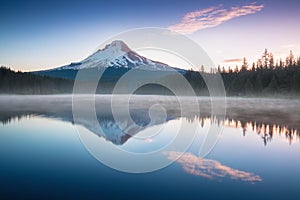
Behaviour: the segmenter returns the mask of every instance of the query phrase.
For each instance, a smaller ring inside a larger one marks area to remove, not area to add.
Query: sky
[[[247,58],[250,63],[257,60],[266,48],[274,54],[275,58],[286,57],[291,49],[296,56],[300,55],[300,39],[299,35],[300,11],[300,1],[294,0],[259,0],[255,1],[251,0],[240,1],[216,0],[211,1],[203,0],[162,0],[158,1],[128,0],[95,1],[91,0],[79,1],[63,1],[59,0],[45,1],[30,0],[26,1],[17,1],[13,0],[5,1],[0,0],[0,65],[4,65],[17,70],[27,71],[53,68],[82,60],[92,53],[104,41],[121,32],[136,28],[151,27],[157,27],[166,28],[184,34],[198,43],[208,54],[216,65],[233,66],[240,64],[243,57]],[[167,63],[167,60],[159,60]]]

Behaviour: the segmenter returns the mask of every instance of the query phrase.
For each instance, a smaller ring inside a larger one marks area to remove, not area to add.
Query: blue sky
[[[299,33],[300,5],[299,1],[286,0],[240,1],[235,0],[231,1],[173,0],[147,1],[138,0],[82,1],[16,1],[0,1],[0,65],[5,65],[13,68],[27,71],[31,70],[51,68],[59,66],[84,59],[100,44],[111,36],[133,28],[150,27],[162,27],[178,31],[193,39],[206,50],[216,64],[229,65],[236,65],[225,60],[238,60],[245,56],[251,61],[256,60],[264,49],[268,48],[277,56],[286,56],[291,48],[296,54],[300,56],[300,40]]]

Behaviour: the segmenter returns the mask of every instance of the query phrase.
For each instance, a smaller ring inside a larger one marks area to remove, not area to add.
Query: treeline
[[[300,94],[300,58],[296,59],[291,51],[284,62],[280,59],[275,64],[273,54],[267,51],[267,48],[263,54],[261,59],[249,66],[246,58],[243,59],[243,63],[241,67],[236,66],[234,70],[229,67],[227,70],[224,68],[219,67],[210,71],[209,73],[200,69],[200,73],[190,70],[185,75],[186,79],[188,80],[199,95],[207,95],[207,88],[202,76],[213,76],[217,74],[220,74],[223,80],[227,95],[232,96],[280,96],[287,95],[291,96]]]
[[[195,91],[196,95],[208,96],[209,94],[204,78],[212,80],[220,74],[223,80],[226,92],[228,96],[300,96],[300,58],[295,58],[292,52],[286,57],[285,61],[281,60],[275,61],[272,53],[268,52],[266,49],[258,61],[249,66],[246,58],[243,59],[242,66],[238,67],[225,69],[224,67],[217,67],[209,72],[205,72],[203,65],[199,71],[187,70],[183,75]],[[72,93],[73,89],[74,80],[59,78],[38,74],[22,72],[17,72],[5,67],[0,67],[0,93],[13,94],[49,94]],[[140,70],[135,80],[130,80],[122,85],[125,89],[131,85],[136,83],[139,79],[144,80],[148,78],[155,77],[163,82],[164,81],[172,84],[172,86],[180,90],[185,91],[186,89],[178,77],[169,73],[157,72],[151,72],[144,70]],[[96,93],[101,94],[108,94],[112,93],[116,84],[119,80],[128,70],[111,69],[109,67],[105,72],[98,85]],[[157,84],[148,84],[134,91],[138,94],[151,94],[172,95],[173,93],[169,89]],[[88,86],[90,82],[97,73],[92,69],[88,69],[88,75],[85,80],[81,80],[83,89],[85,84]]]
[[[67,93],[71,93],[73,88],[73,81],[59,78],[52,78],[52,77],[36,75],[31,73],[23,72],[19,72],[21,71],[16,72],[6,67],[0,67],[0,93],[5,94],[52,94]]]

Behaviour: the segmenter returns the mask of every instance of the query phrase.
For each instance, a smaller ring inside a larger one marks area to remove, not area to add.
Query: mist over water
[[[112,95],[95,95],[95,108],[98,122],[103,132],[99,130],[88,118],[81,117],[75,123],[72,112],[72,95],[18,96],[0,96],[1,120],[0,131],[1,187],[0,192],[2,196],[13,198],[26,196],[31,197],[49,198],[68,197],[75,198],[94,197],[100,195],[104,198],[123,198],[124,196],[134,198],[144,198],[146,193],[149,199],[162,198],[160,191],[164,191],[164,195],[174,198],[184,198],[183,194],[188,191],[190,195],[206,198],[221,198],[225,195],[235,197],[252,198],[278,198],[289,192],[291,199],[297,199],[299,192],[298,188],[300,177],[295,173],[300,165],[298,155],[300,150],[299,131],[300,118],[299,107],[300,100],[247,98],[227,98],[227,110],[225,118],[210,115],[211,107],[210,98],[202,97],[197,98],[201,113],[196,113],[190,97],[184,97],[184,112],[181,112],[177,99],[173,96],[134,95],[129,99],[131,121],[125,117],[116,119],[112,116],[111,103]],[[187,133],[192,125],[199,127],[193,142],[186,152],[166,151],[161,154],[166,160],[173,161],[172,165],[155,172],[143,174],[128,174],[113,170],[94,159],[85,148],[77,132],[74,128],[79,127],[98,144],[108,144],[129,152],[140,153],[152,152],[163,147],[173,140],[175,131],[179,126],[183,126]],[[223,126],[223,131],[217,144],[206,158],[198,157],[199,149],[205,138],[211,125]],[[151,109],[160,110],[165,109],[166,119],[151,121]],[[114,96],[117,105],[122,106],[126,103],[123,95]],[[82,95],[76,98],[83,104],[90,99],[88,95]],[[151,135],[152,131],[162,128],[158,135]],[[17,187],[20,194],[10,193]],[[144,186],[151,184],[151,189]],[[81,116],[85,116],[84,108]],[[40,190],[35,190],[37,184]],[[270,192],[264,192],[276,188]],[[168,187],[174,188],[169,191]],[[233,192],[239,190],[238,194]],[[276,185],[280,182],[281,186]]]

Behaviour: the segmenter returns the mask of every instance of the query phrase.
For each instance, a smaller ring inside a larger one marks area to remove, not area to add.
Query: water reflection
[[[300,134],[299,130],[280,125],[272,124],[265,124],[254,121],[247,122],[233,119],[219,120],[215,117],[203,117],[197,116],[193,118],[184,118],[187,122],[192,123],[197,123],[203,128],[205,123],[223,125],[226,127],[238,128],[241,129],[241,135],[246,136],[248,132],[255,132],[260,138],[261,136],[262,141],[265,146],[273,140],[274,136],[276,137],[285,138],[289,145],[293,143],[300,142]],[[128,124],[127,126],[131,128],[127,133],[123,132],[118,126],[115,122],[113,118],[105,117],[99,117],[98,115],[98,120],[103,131],[97,130],[93,124],[90,124],[88,120],[87,121],[83,120],[80,125],[84,126],[86,128],[93,133],[117,145],[121,145],[125,143],[133,136],[144,130],[143,125],[145,128],[148,122],[144,120],[144,124],[138,124],[142,126],[133,126]],[[34,116],[39,116],[59,119],[64,121],[68,121],[73,123],[72,116],[64,117],[57,115],[31,114],[22,114],[15,116],[6,116],[5,118],[1,117],[0,122],[4,125],[8,124],[15,121],[19,121],[23,118],[30,118]],[[123,123],[125,124],[128,122],[126,120],[117,124]],[[146,142],[153,141],[149,137]],[[169,118],[170,120],[176,118]],[[153,125],[160,125],[158,123]],[[106,133],[103,135],[102,133]]]
[[[177,160],[173,159],[181,153],[176,149],[164,152],[161,156],[168,161],[175,160],[174,165],[155,173],[136,175],[119,173],[95,161],[85,149],[71,126],[73,122],[71,101],[63,97],[31,97],[5,98],[0,96],[0,118],[1,164],[2,192],[19,190],[15,194],[23,197],[40,191],[40,198],[44,198],[51,193],[55,197],[65,196],[83,198],[89,196],[101,196],[105,198],[120,198],[134,194],[131,198],[143,198],[146,194],[156,194],[148,197],[153,199],[166,198],[184,198],[187,194],[196,197],[219,199],[225,196],[230,196],[234,198],[245,197],[251,199],[265,197],[269,199],[277,199],[286,196],[296,199],[299,195],[299,175],[296,173],[300,166],[299,155],[300,147],[299,143],[300,118],[294,102],[287,101],[268,108],[263,100],[250,100],[262,106],[255,110],[250,105],[243,111],[241,107],[248,105],[246,100],[235,100],[235,104],[230,101],[226,119],[209,116],[205,109],[207,100],[201,100],[201,114],[193,112],[192,108],[181,114],[178,110],[169,100],[161,100],[167,109],[167,122],[157,122],[156,126],[167,124],[176,129],[175,124],[181,120],[187,125],[197,124],[201,127],[199,132],[200,138],[193,143],[190,149]],[[148,105],[144,103],[132,110],[134,120],[140,127],[130,126],[133,124],[127,124],[131,129],[130,135],[122,133],[109,113],[109,98],[99,98],[97,117],[100,124],[106,130],[104,135],[99,135],[99,131],[88,120],[82,119],[79,124],[73,124],[85,130],[96,142],[100,140],[106,144],[135,151],[139,148],[143,148],[147,151],[152,150],[149,146],[159,147],[156,140],[151,138],[136,144],[134,138],[153,127],[145,127],[149,121],[147,114]],[[225,126],[222,137],[212,152],[204,159],[198,158],[199,145],[205,136],[205,132],[211,123]],[[121,188],[123,192],[117,196],[113,196],[115,188]],[[170,186],[173,190],[161,192],[166,185]],[[135,162],[129,162],[125,159],[119,160],[135,166]],[[120,123],[126,124],[127,119],[123,118]],[[173,136],[174,132],[168,131],[169,135],[163,136]],[[148,97],[152,104],[157,102]],[[152,185],[150,189],[144,185]],[[278,182],[283,186],[278,188]],[[38,184],[39,191],[35,190]],[[135,196],[138,190],[140,195]],[[241,106],[237,111],[236,106]],[[54,118],[59,120],[48,120]]]
[[[194,125],[201,127],[197,135],[203,136],[210,125],[215,124],[225,127],[224,135],[228,134],[233,130],[239,130],[242,136],[252,135],[261,139],[262,143],[257,143],[261,146],[269,144],[276,138],[282,140],[282,138],[290,144],[300,141],[300,135],[299,119],[286,117],[278,120],[281,115],[287,115],[285,109],[283,109],[283,114],[279,111],[271,117],[270,113],[265,112],[265,114],[253,115],[254,111],[248,117],[247,112],[239,110],[235,110],[231,107],[228,107],[227,118],[222,119],[217,116],[210,116],[209,112],[209,101],[200,99],[201,113],[195,113],[192,106],[187,103],[185,112],[181,113],[175,101],[168,99],[160,99],[159,101],[166,110],[166,120],[161,120],[151,121],[148,112],[150,107],[154,104],[158,102],[156,98],[142,97],[131,104],[134,106],[130,111],[130,115],[133,120],[129,120],[125,117],[118,118],[119,121],[115,121],[110,108],[110,99],[107,97],[97,97],[96,107],[97,123],[102,130],[94,122],[88,118],[81,118],[74,123],[72,112],[72,101],[63,97],[52,98],[38,101],[32,97],[25,97],[26,101],[24,99],[11,101],[10,99],[3,100],[0,96],[0,107],[1,105],[0,121],[4,125],[26,118],[30,118],[36,116],[40,116],[46,118],[54,118],[74,124],[84,128],[96,141],[100,140],[107,144],[115,146],[123,150],[138,153],[145,153],[154,151],[166,145],[174,136],[174,129],[178,129],[179,122],[183,123],[186,131],[189,131],[188,127]],[[215,180],[226,179],[230,179],[254,183],[262,181],[261,176],[248,171],[243,171],[244,166],[236,166],[240,169],[225,165],[226,161],[219,162],[213,159],[199,158],[196,153],[184,153],[177,161],[176,158],[183,152],[168,151],[163,154],[164,159],[173,160],[182,166],[183,170],[189,174]],[[152,127],[164,126],[171,127],[157,137],[153,137],[141,140],[136,139],[147,132],[151,132]],[[229,141],[235,141],[230,136]],[[126,128],[126,132],[122,131]]]
[[[226,126],[238,128],[242,128],[244,137],[247,133],[247,130],[251,130],[261,136],[264,145],[267,145],[267,143],[272,141],[274,135],[276,135],[280,136],[284,135],[290,145],[293,142],[300,141],[300,137],[299,130],[280,125],[272,124],[265,124],[254,121],[255,122],[249,122],[241,121],[230,119],[229,121],[229,119],[224,122],[225,127]]]
[[[239,100],[233,99],[228,100],[227,117],[225,120],[210,116],[210,104],[208,99],[199,99],[201,113],[194,113],[193,106],[189,104],[189,99],[187,98],[183,114],[181,112],[178,103],[173,97],[163,97],[149,96],[135,97],[131,103],[133,108],[130,112],[133,121],[129,120],[125,117],[116,122],[113,117],[111,111],[111,100],[109,96],[96,96],[96,109],[98,121],[103,131],[98,130],[97,126],[90,120],[86,118],[80,119],[77,123],[86,128],[93,133],[117,145],[123,145],[131,138],[149,127],[150,120],[148,113],[149,108],[154,104],[158,102],[166,109],[167,116],[165,121],[156,120],[150,124],[152,126],[160,125],[176,119],[184,119],[191,124],[196,123],[203,127],[205,123],[213,123],[230,127],[241,129],[241,134],[245,135],[249,132],[255,132],[261,138],[264,145],[266,145],[273,140],[274,136],[280,137],[284,136],[289,144],[300,141],[300,118],[295,110],[295,106],[300,102],[284,102],[258,99],[251,100],[243,99]],[[39,116],[54,118],[73,123],[72,106],[72,99],[68,96],[25,96],[9,97],[1,96],[0,101],[1,110],[0,117],[0,121],[4,124],[10,123],[13,120],[18,120],[24,117]],[[264,111],[262,107],[253,106],[256,105],[265,104],[261,101],[266,101],[270,107],[264,106],[268,109],[273,108],[273,112]],[[120,106],[127,102],[122,102],[122,98],[120,98]],[[82,97],[83,104],[86,97]],[[122,124],[122,130],[118,125]]]
[[[205,123],[214,123],[219,125],[223,125],[226,127],[238,128],[241,129],[242,136],[246,136],[247,132],[254,132],[259,136],[260,136],[265,146],[270,142],[271,142],[274,136],[275,135],[279,137],[285,136],[285,138],[290,145],[295,142],[300,142],[300,133],[298,129],[293,128],[289,128],[289,127],[284,125],[268,124],[261,123],[254,120],[255,121],[246,121],[235,119],[231,119],[227,118],[224,120],[218,120],[218,118],[214,117],[208,117],[200,118],[202,117],[198,117],[195,119],[199,120],[199,124],[203,127]],[[194,120],[189,119],[193,124]]]
[[[176,160],[176,159],[180,153],[181,152],[170,151],[172,152],[164,152],[168,159],[173,160],[178,163],[182,165],[183,169],[188,173],[196,176],[200,176],[204,178],[213,179],[220,178],[229,177],[234,180],[240,180],[254,183],[262,181],[261,177],[252,173],[231,168],[231,167],[224,165],[218,161],[210,159],[201,158],[191,153],[184,153],[180,158]]]

